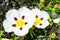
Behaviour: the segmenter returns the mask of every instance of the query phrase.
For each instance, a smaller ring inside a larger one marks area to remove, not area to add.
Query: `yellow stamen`
[[[20,27],[24,26],[25,24],[24,20],[20,19],[22,20],[17,20],[16,23],[17,26]]]
[[[35,25],[37,25],[41,23],[41,19],[37,18],[36,18],[34,22]]]

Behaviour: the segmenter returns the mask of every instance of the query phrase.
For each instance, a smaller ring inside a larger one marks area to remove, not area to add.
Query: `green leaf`
[[[30,28],[30,34],[33,39],[33,37],[32,28],[31,30]]]
[[[57,34],[53,33],[49,35],[49,38],[55,38],[57,36],[55,35]]]
[[[1,30],[0,31],[0,36],[4,34],[2,33],[5,31]]]
[[[44,6],[44,4],[43,3],[39,3],[38,6],[41,10]]]
[[[36,38],[44,38],[46,36],[40,35]]]
[[[45,0],[40,0],[41,3],[44,3]]]

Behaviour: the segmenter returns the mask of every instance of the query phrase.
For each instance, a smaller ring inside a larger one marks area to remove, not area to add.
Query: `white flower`
[[[55,23],[59,23],[60,22],[60,18],[56,18],[58,19],[53,19],[54,24]]]
[[[8,40],[10,39],[3,38],[0,40]]]
[[[49,16],[47,12],[43,11],[41,11],[37,8],[31,10],[32,14],[32,15],[36,16],[33,18],[35,18],[33,22],[34,22],[34,25],[38,28],[46,28],[49,24],[48,20]]]
[[[25,7],[20,8],[19,10],[13,9],[9,10],[6,14],[6,20],[3,21],[3,26],[5,30],[5,31],[9,33],[9,32],[13,32],[17,35],[19,36],[23,36],[27,34],[29,30],[29,28],[31,28],[33,24],[33,22],[31,21],[34,21],[30,19],[32,19],[30,15],[31,15],[31,11],[27,8]]]

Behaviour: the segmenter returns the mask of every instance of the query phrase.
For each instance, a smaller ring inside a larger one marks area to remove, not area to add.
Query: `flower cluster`
[[[49,16],[49,14],[45,11],[41,11],[41,10],[37,8],[29,10],[29,9],[25,7],[21,7],[19,10],[13,9],[9,10],[6,14],[6,18],[3,22],[3,26],[5,31],[9,33],[10,32],[15,32],[13,33],[19,36],[23,36],[26,35],[29,31],[30,27],[31,29],[33,25],[38,28],[42,28],[42,29],[47,27],[49,24],[48,20]]]

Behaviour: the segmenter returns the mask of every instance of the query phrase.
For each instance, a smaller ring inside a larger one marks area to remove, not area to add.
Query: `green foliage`
[[[49,38],[55,38],[57,36],[55,35],[57,34],[53,33],[49,35]]]

